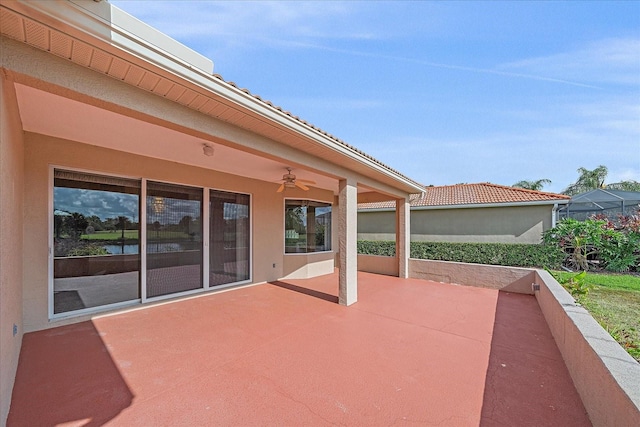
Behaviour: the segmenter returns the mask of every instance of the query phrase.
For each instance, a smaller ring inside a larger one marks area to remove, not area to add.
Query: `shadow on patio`
[[[66,425],[71,422],[85,426],[100,426],[106,424],[132,403],[133,395],[109,354],[108,349],[91,322],[83,322],[77,324],[28,334],[24,336],[18,371],[13,392],[12,407],[8,420],[8,425],[24,426],[47,425]]]
[[[552,425],[577,426],[591,425],[562,358],[536,300],[533,296],[499,292],[498,297],[483,399],[481,426],[505,425],[532,426]]]
[[[347,308],[337,304],[337,274],[306,280],[287,280],[233,290],[94,319],[92,323],[74,325],[26,335],[8,425],[49,425],[66,422],[70,425],[381,425],[404,424],[469,426],[516,425],[590,425],[586,414],[534,298],[484,289],[359,273],[359,302]],[[92,339],[104,373],[94,374],[85,360]],[[85,332],[88,343],[79,338],[65,343],[65,336],[95,326],[95,337]]]

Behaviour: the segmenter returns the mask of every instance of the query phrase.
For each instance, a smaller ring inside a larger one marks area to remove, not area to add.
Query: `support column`
[[[408,261],[410,254],[410,203],[408,197],[403,199],[396,199],[396,255],[399,266],[399,278],[409,278],[409,265]]]
[[[339,304],[347,306],[357,302],[357,183],[349,179],[345,180],[340,180],[339,185],[338,222],[339,260]]]

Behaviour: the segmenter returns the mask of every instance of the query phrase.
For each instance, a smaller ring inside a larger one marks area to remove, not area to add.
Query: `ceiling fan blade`
[[[300,188],[305,191],[307,191],[310,189],[303,184],[298,181],[296,181],[295,183],[295,187],[296,186]]]
[[[277,190],[277,193],[281,193],[284,189],[285,187],[284,183],[282,183]]]

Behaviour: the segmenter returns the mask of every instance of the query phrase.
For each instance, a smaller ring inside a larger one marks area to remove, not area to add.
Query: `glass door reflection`
[[[203,288],[203,236],[202,215],[203,189],[148,181],[147,187],[146,208],[147,243],[146,252],[147,257],[146,292],[148,298],[183,292]]]

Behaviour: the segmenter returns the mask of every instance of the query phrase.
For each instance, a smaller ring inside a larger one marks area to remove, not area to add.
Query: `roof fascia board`
[[[57,21],[64,26],[64,31],[84,42],[92,43],[93,39],[98,39],[111,46],[135,55],[143,60],[157,64],[198,70],[213,73],[213,62],[209,59],[120,9],[106,1],[75,0],[33,1],[17,0],[9,2],[2,1],[3,6],[30,18],[39,18],[43,23],[60,30],[59,26],[55,25]],[[109,53],[117,53],[113,49]],[[35,11],[39,16],[33,16]]]
[[[569,199],[563,200],[551,200],[545,201],[523,202],[494,203],[480,204],[467,204],[449,205],[427,206],[412,206],[410,210],[434,210],[457,209],[489,208],[510,207],[517,207],[536,206],[568,204]],[[357,209],[361,212],[372,212],[395,211],[395,208],[376,208],[372,209]]]
[[[406,198],[406,192],[393,185],[373,179],[338,163],[327,160],[234,125],[215,118],[193,121],[190,115],[192,111],[185,106],[159,97],[148,91],[129,92],[129,85],[93,71],[87,68],[73,74],[73,69],[78,65],[57,56],[50,55],[44,51],[0,35],[0,50],[11,60],[2,64],[12,81],[79,102],[86,102],[87,97],[97,101],[96,106],[118,114],[126,115],[134,109],[139,113],[138,119],[186,133],[218,144],[222,144],[277,161],[284,159],[288,162],[330,177],[337,180],[347,176],[367,188],[373,188],[394,198]],[[38,61],[43,67],[33,67],[33,60],[28,59],[33,55],[38,55]],[[233,142],[228,144],[224,141],[242,141],[242,148],[237,148]],[[46,88],[41,87],[36,82],[46,82]],[[72,73],[76,78],[67,79]],[[112,85],[103,85],[108,81]]]
[[[418,206],[414,208],[418,210],[439,209],[449,209],[472,208],[485,208],[508,207],[540,206],[543,205],[566,204],[569,202],[569,199],[562,199],[560,200],[549,200],[526,202],[516,202],[496,203],[474,204],[443,205],[435,206]]]
[[[31,17],[30,10],[35,10],[51,19],[61,22],[67,31],[71,28],[75,30],[74,35],[83,34],[82,40],[95,45],[96,39],[104,45],[116,48],[168,72],[175,78],[180,78],[267,120],[302,136],[313,144],[317,144],[336,152],[340,155],[365,166],[397,184],[408,193],[420,192],[424,191],[424,186],[396,172],[352,148],[335,140],[327,135],[278,109],[268,105],[246,91],[233,86],[205,71],[194,66],[161,47],[169,47],[168,39],[173,41],[173,47],[182,47],[186,52],[191,50],[107,2],[80,1],[30,2],[20,0],[16,2],[2,2],[3,6]],[[130,26],[139,24],[145,31],[153,32],[165,42],[164,46],[153,45],[133,32],[135,28],[122,28],[118,24]],[[118,22],[112,22],[102,17],[106,12]],[[99,11],[100,7],[108,7],[111,12]],[[109,53],[116,54],[113,49],[109,49]],[[191,51],[196,57],[200,55]]]

